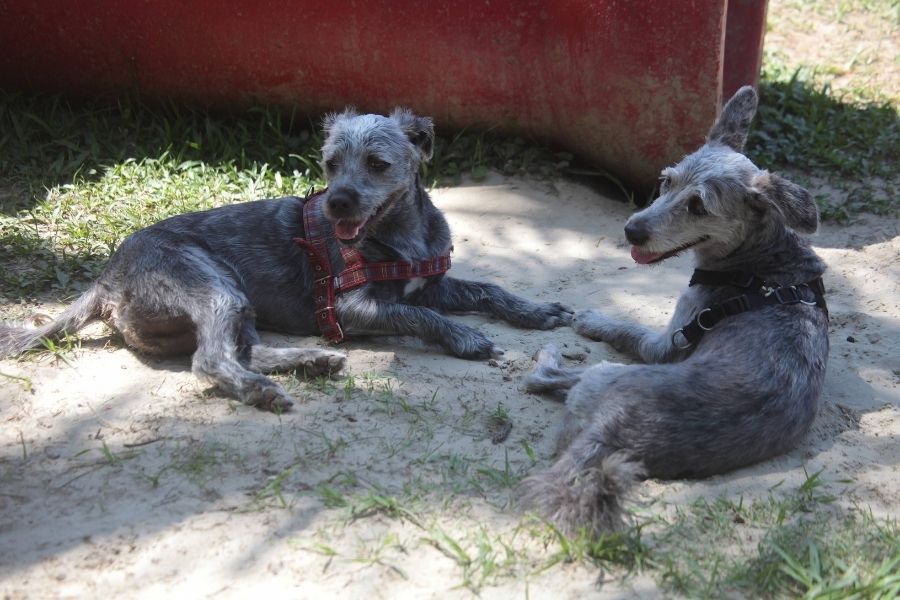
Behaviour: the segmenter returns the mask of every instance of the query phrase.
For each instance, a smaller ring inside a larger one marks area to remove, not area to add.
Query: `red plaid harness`
[[[450,254],[442,255],[416,262],[395,261],[391,262],[367,262],[355,247],[340,245],[340,252],[346,267],[335,276],[329,256],[324,228],[323,205],[325,190],[306,197],[303,208],[303,216],[305,236],[293,240],[307,252],[315,278],[313,292],[316,309],[315,314],[316,323],[323,336],[336,344],[344,340],[344,333],[337,319],[335,304],[337,295],[370,282],[412,279],[416,277],[427,277],[445,273],[450,267]]]

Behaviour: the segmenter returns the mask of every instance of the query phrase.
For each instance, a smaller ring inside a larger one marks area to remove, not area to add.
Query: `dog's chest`
[[[416,277],[405,282],[402,294],[405,299],[411,295],[416,293],[422,289],[426,284],[426,279],[423,277]]]

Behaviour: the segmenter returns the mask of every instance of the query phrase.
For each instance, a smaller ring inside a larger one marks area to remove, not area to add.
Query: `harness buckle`
[[[802,302],[802,297],[797,288],[798,287],[792,285],[792,286],[777,288],[774,291],[775,296],[780,304],[787,305],[794,304]],[[789,298],[783,297],[783,293],[786,296],[790,296]]]
[[[715,324],[711,324],[708,327],[702,323],[701,317],[706,313],[712,312],[712,308],[708,307],[700,311],[695,318],[695,321],[700,328],[705,331],[710,331]]]
[[[672,343],[676,348],[681,350],[689,348],[694,344],[684,335],[683,328],[680,328],[673,332],[671,339]],[[676,341],[676,336],[681,333],[681,335],[687,343],[686,345],[679,345]]]
[[[816,295],[815,291],[809,283],[804,283],[794,286],[798,289],[799,302],[804,305],[809,306],[817,306],[818,303],[815,299]],[[810,302],[803,299],[802,294],[799,294],[799,290],[804,287],[809,290],[813,293],[814,300]]]

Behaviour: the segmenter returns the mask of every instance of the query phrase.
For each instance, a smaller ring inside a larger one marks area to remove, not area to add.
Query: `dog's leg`
[[[278,385],[264,376],[249,370],[241,363],[246,356],[249,345],[258,340],[254,326],[255,315],[247,297],[237,286],[235,274],[201,248],[181,243],[169,245],[167,237],[149,230],[132,238],[117,262],[111,263],[106,277],[115,287],[119,303],[113,324],[132,346],[164,355],[173,351],[173,346],[180,350],[193,349],[192,369],[195,374],[210,381],[225,392],[248,404],[271,410],[282,410],[292,405],[291,397]],[[166,322],[165,336],[160,336],[160,322]]]
[[[343,354],[332,350],[317,348],[279,348],[258,344],[250,347],[249,354],[248,368],[253,371],[260,372],[273,372],[297,369],[303,369],[307,375],[314,376],[331,374],[340,371],[344,365],[347,357]]]
[[[440,281],[426,287],[415,302],[443,312],[484,312],[504,320],[514,325],[525,328],[546,330],[571,323],[572,311],[560,303],[534,303],[510,293],[497,285],[456,279],[444,276]]]
[[[554,344],[548,344],[537,353],[535,357],[536,363],[535,368],[526,380],[526,390],[530,392],[546,392],[550,393],[566,391],[575,385],[580,381],[584,368],[567,369],[560,366],[561,355],[559,350]]]
[[[672,341],[674,330],[672,323],[661,333],[643,326],[619,321],[593,310],[583,310],[577,312],[573,318],[572,325],[576,332],[591,339],[608,343],[621,352],[640,359],[647,363],[657,363],[672,362],[683,358],[686,354],[684,349],[677,348]]]
[[[338,318],[346,330],[351,330],[416,336],[426,341],[438,344],[451,354],[460,358],[477,359],[494,357],[504,354],[502,350],[480,332],[470,327],[451,321],[429,308],[381,301],[369,297],[362,293],[348,293],[339,299],[337,305]]]
[[[213,300],[211,304],[191,315],[196,327],[197,347],[192,360],[192,370],[199,377],[208,379],[223,391],[240,399],[243,403],[274,411],[285,410],[293,404],[292,399],[282,387],[266,377],[245,368],[239,359],[236,341],[243,320],[253,318],[245,299],[240,296],[223,294]]]

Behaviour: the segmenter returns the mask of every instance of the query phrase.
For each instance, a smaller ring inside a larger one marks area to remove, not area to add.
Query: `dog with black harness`
[[[101,320],[120,333],[129,346],[142,353],[160,356],[192,354],[192,370],[245,403],[279,411],[291,406],[292,400],[282,387],[261,373],[298,368],[317,375],[342,369],[346,356],[331,349],[273,347],[262,343],[256,328],[296,335],[322,334],[336,343],[349,334],[408,334],[439,345],[448,353],[466,359],[487,359],[503,352],[480,331],[444,317],[443,312],[484,312],[524,328],[547,329],[571,323],[572,311],[557,303],[536,303],[518,297],[493,284],[456,279],[445,275],[450,266],[451,236],[446,218],[433,204],[420,178],[420,164],[432,156],[434,133],[432,121],[399,108],[388,116],[345,112],[327,117],[324,126],[323,165],[329,189],[304,199],[296,197],[248,202],[172,217],[132,234],[118,247],[98,280],[54,321],[32,329],[0,324],[0,356],[14,355],[39,344],[43,338],[75,332],[93,320]]]
[[[560,457],[551,468],[528,478],[522,485],[525,499],[567,529],[586,527],[595,532],[612,530],[622,522],[622,498],[639,477],[675,478],[711,476],[773,457],[793,448],[809,429],[818,410],[828,356],[828,319],[822,275],[826,267],[802,235],[818,229],[817,205],[805,189],[757,167],[741,152],[758,102],[754,89],[745,86],[728,102],[710,132],[706,144],[674,166],[663,170],[660,195],[653,204],[630,217],[624,227],[636,263],[655,264],[690,248],[697,267],[668,327],[661,333],[590,310],[577,312],[572,323],[577,332],[647,363],[630,365],[605,362],[585,369],[560,367],[560,353],[552,346],[543,349],[526,384],[531,391],[568,393],[559,441]]]

